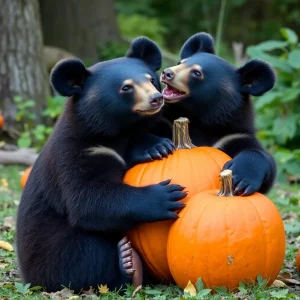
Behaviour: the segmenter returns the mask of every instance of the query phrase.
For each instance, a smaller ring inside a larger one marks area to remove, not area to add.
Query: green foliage
[[[129,43],[125,41],[110,41],[106,43],[106,44],[98,46],[97,51],[99,58],[102,61],[104,61],[120,57],[123,57],[126,53],[129,47]]]
[[[129,16],[122,14],[118,14],[118,22],[119,26],[122,36],[131,38],[135,38],[137,36],[144,35],[155,41],[159,46],[164,47],[164,35],[167,31],[166,27],[162,26],[159,19],[154,17],[149,17],[141,15],[135,14]]]
[[[64,97],[58,96],[47,98],[47,108],[43,111],[43,116],[50,119],[51,123],[51,126],[47,126],[43,124],[36,124],[37,116],[32,112],[32,108],[35,104],[33,100],[28,100],[26,101],[20,97],[15,97],[14,100],[17,106],[16,121],[21,122],[23,127],[20,135],[17,141],[17,143],[20,148],[31,147],[35,147],[39,151],[43,146],[46,141],[52,132],[52,127],[54,123],[61,113],[65,102]]]
[[[15,287],[19,293],[23,294],[24,295],[30,292],[30,286],[31,284],[29,283],[25,285],[21,284],[23,283],[15,282]]]
[[[124,40],[118,41],[112,41],[108,42],[104,45],[98,47],[98,54],[101,60],[107,60],[115,58],[124,56],[128,49],[130,44],[131,40],[139,36],[146,36],[151,39],[155,41],[160,47],[164,47],[164,35],[168,30],[163,26],[161,24],[159,19],[154,17],[148,17],[143,15],[137,14],[128,15],[120,13],[117,18],[121,35]]]
[[[279,170],[279,179],[285,180],[285,175],[300,175],[300,45],[297,34],[289,28],[283,28],[280,30],[283,40],[272,40],[263,42],[257,45],[248,47],[247,52],[250,57],[261,59],[270,63],[275,70],[277,79],[275,86],[271,91],[262,96],[258,97],[255,101],[255,107],[257,111],[257,126],[259,130],[258,136],[265,146],[269,148],[273,152],[278,164]]]

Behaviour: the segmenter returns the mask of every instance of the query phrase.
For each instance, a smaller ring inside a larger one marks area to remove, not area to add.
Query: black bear
[[[54,130],[35,163],[25,186],[18,211],[16,239],[18,259],[23,282],[45,287],[47,291],[56,291],[65,286],[76,291],[106,283],[110,290],[118,289],[126,283],[140,284],[142,280],[142,270],[141,261],[124,235],[125,231],[142,222],[152,222],[162,220],[175,219],[179,216],[175,211],[182,208],[183,204],[178,201],[187,196],[180,185],[171,184],[169,179],[160,183],[139,188],[124,184],[123,177],[129,165],[166,156],[173,151],[171,141],[165,138],[156,137],[146,133],[156,121],[156,116],[164,104],[156,71],[161,67],[161,52],[155,43],[144,36],[134,40],[125,57],[98,63],[88,68],[77,58],[61,61],[54,68],[51,74],[51,84],[56,91],[68,98],[63,112],[56,124]]]
[[[197,33],[189,38],[182,47],[180,53],[180,61],[178,65],[165,69],[162,73],[160,79],[166,86],[162,92],[166,103],[164,112],[167,120],[172,121],[179,117],[187,117],[190,121],[190,131],[192,142],[199,147],[205,145],[221,149],[234,159],[224,164],[224,169],[231,169],[233,173],[233,184],[237,195],[249,195],[257,191],[264,193],[268,192],[273,185],[276,175],[276,165],[273,158],[262,146],[255,136],[254,115],[250,95],[259,96],[271,89],[275,82],[275,74],[269,65],[262,61],[254,59],[246,63],[243,67],[237,68],[223,59],[215,55],[213,38],[208,33]]]

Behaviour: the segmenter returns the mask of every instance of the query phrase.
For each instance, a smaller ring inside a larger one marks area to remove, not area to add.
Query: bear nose
[[[159,106],[163,103],[164,99],[163,101],[163,95],[161,93],[157,93],[152,95],[151,94],[150,100],[150,104],[155,107]]]
[[[170,81],[171,80],[174,78],[174,73],[171,69],[167,68],[168,69],[163,70],[162,75],[163,79],[166,79]]]

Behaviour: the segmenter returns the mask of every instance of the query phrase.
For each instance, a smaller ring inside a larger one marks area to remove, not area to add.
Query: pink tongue
[[[168,87],[164,90],[164,94],[168,96],[172,94],[173,90],[172,88]]]
[[[181,92],[169,86],[170,87],[168,87],[164,90],[164,94],[168,96],[170,96],[173,92],[173,94],[178,95],[182,94]]]

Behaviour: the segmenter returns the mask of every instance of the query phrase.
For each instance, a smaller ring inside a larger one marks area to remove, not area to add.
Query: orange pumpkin
[[[300,271],[300,249],[299,249],[296,255],[296,268],[299,273]]]
[[[22,188],[24,188],[25,184],[26,184],[27,180],[32,168],[32,166],[31,166],[27,168],[24,172],[21,177],[20,183]]]
[[[0,116],[0,128],[2,128],[4,123],[4,118],[1,114]]]
[[[228,155],[217,149],[209,147],[195,147],[191,142],[188,131],[188,119],[183,118],[174,121],[173,130],[173,142],[176,149],[173,154],[162,160],[158,160],[148,163],[139,164],[130,169],[126,174],[124,180],[128,184],[139,187],[160,182],[172,177],[171,183],[178,184],[186,187],[189,195],[182,201],[187,202],[190,197],[199,192],[208,189],[220,188],[220,182],[218,176],[222,168],[227,161],[231,159]],[[162,222],[145,223],[128,232],[128,236],[134,248],[139,252],[150,272],[157,278],[163,282],[168,283],[173,281],[167,262],[167,242],[168,234],[172,221],[160,221]]]
[[[285,237],[284,226],[280,215],[273,202],[263,195],[259,193],[243,197],[232,195],[232,170],[223,170],[220,175],[222,182],[221,191],[215,190],[201,192],[190,199],[188,204],[180,213],[180,218],[172,224],[169,234],[167,248],[167,254],[169,266],[174,279],[181,288],[185,287],[189,281],[195,284],[198,278],[202,278],[204,285],[211,288],[225,285],[230,291],[238,286],[240,281],[254,282],[259,274],[268,281],[270,286],[279,273],[283,263],[285,254]]]

